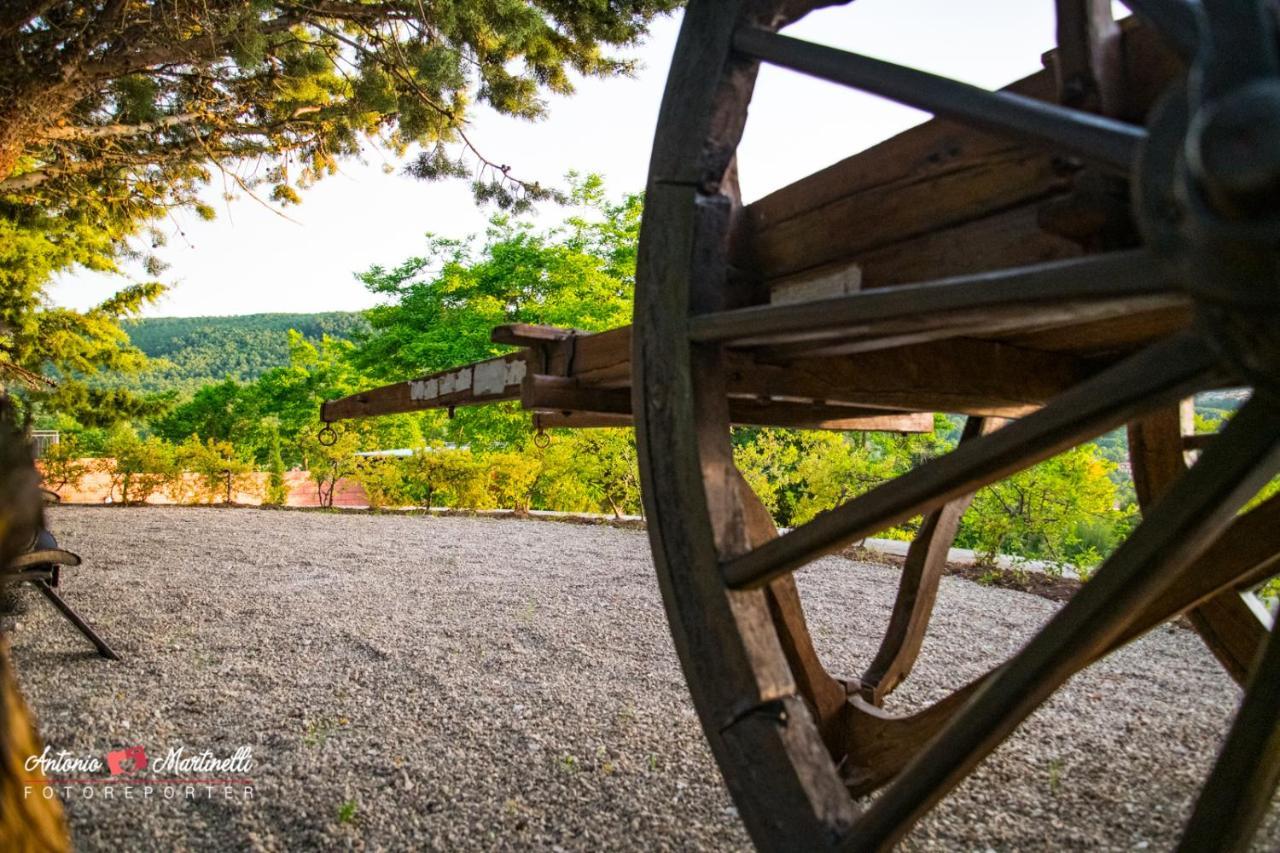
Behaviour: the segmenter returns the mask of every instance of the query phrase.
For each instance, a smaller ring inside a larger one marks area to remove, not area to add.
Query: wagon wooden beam
[[[834,405],[817,400],[730,397],[729,404],[731,420],[734,424],[836,430],[923,433],[933,431],[933,416],[928,413],[895,412],[858,406]],[[527,409],[540,412],[558,413],[567,418],[573,415],[629,417],[631,413],[631,393],[624,389],[601,388],[584,384],[571,377],[549,376],[531,373],[526,376],[520,402]],[[609,420],[608,425],[617,425],[617,421]]]
[[[321,409],[321,419],[327,422],[346,419],[497,402],[519,398],[521,385],[526,373],[526,362],[524,353],[514,353],[455,369],[428,374],[409,381],[394,383],[323,403]]]
[[[927,419],[903,414],[939,411],[979,416],[1018,417],[1036,410],[1055,395],[1087,378],[1107,363],[992,341],[956,339],[858,353],[840,357],[808,357],[778,361],[766,353],[726,352],[727,383],[736,424],[851,430],[928,431]],[[630,413],[630,326],[595,334],[523,324],[496,327],[493,340],[528,348],[474,365],[364,391],[323,405],[322,418],[336,420],[521,399],[526,409],[557,414],[544,425],[582,424],[582,414],[609,415],[608,425],[619,426]],[[566,417],[563,412],[577,412],[579,417]]]

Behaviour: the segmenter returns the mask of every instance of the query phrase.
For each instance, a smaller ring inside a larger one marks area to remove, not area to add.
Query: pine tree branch
[[[88,126],[67,126],[55,127],[39,135],[41,139],[50,141],[67,140],[86,140],[138,136],[180,125],[184,125],[196,122],[209,116],[202,113],[183,113],[162,118],[157,120],[135,124],[126,123]]]

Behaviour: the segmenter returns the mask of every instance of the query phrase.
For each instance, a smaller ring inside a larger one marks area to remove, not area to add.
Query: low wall
[[[57,493],[65,503],[96,504],[112,502],[110,476],[95,469],[94,460],[85,460],[91,470],[77,483],[53,489],[51,484],[44,484]],[[316,484],[307,471],[291,470],[284,474],[285,484],[288,491],[286,506],[315,507],[320,505]],[[361,485],[355,481],[344,478],[339,480],[334,492],[333,506],[345,507],[368,507],[368,498]],[[257,505],[263,502],[269,475],[263,472],[252,474],[256,487],[251,491],[233,493],[233,502],[240,504]],[[145,503],[158,505],[177,503],[170,495],[162,491],[150,497]],[[193,474],[185,474],[183,479],[193,486],[198,478]]]

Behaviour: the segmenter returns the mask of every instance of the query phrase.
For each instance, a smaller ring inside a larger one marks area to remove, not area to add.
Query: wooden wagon
[[[1246,695],[1184,833],[1183,850],[1244,849],[1270,803],[1280,771],[1280,643],[1268,643],[1270,620],[1247,593],[1280,569],[1280,496],[1244,508],[1280,470],[1280,94],[1275,7],[1265,0],[1124,0],[1137,17],[1114,22],[1109,0],[1057,0],[1058,43],[1040,72],[998,93],[778,34],[779,29],[825,3],[812,0],[693,0],[686,13],[658,123],[646,193],[633,326],[597,334],[530,326],[501,326],[492,339],[520,348],[508,355],[326,403],[325,420],[517,399],[546,426],[635,425],[652,549],[674,639],[701,722],[744,822],[761,849],[887,849],[1072,675],[1126,642],[1184,613]],[[926,631],[948,547],[974,490],[1125,424],[1143,523],[1045,627],[1005,664],[933,705],[905,716],[883,709],[885,698],[910,672]],[[929,430],[934,410],[969,416],[959,447],[782,535],[732,462],[729,426],[739,423],[845,430]],[[761,61],[867,91],[934,113],[937,118],[744,207],[738,196],[736,152]],[[923,513],[925,520],[906,560],[891,621],[875,657],[857,677],[831,675],[815,653],[791,573],[821,555]],[[1219,435],[1193,435],[1182,403],[1202,391],[1247,386],[1252,396]]]

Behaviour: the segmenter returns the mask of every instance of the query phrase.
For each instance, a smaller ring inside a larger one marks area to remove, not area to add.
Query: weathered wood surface
[[[1184,569],[1231,524],[1237,510],[1280,469],[1280,437],[1273,428],[1280,413],[1270,399],[1254,398],[1231,420],[1223,435],[1229,439],[1209,447],[1201,464],[1194,466],[1171,490],[1135,532],[1028,645],[990,678],[859,819],[859,833],[875,844],[890,845],[996,747],[1068,677],[1116,642],[1138,613],[1176,585]]]
[[[328,421],[497,402],[518,399],[526,371],[525,353],[514,353],[449,370],[428,374],[408,381],[391,384],[326,402],[321,406],[321,420]]]
[[[744,125],[757,65],[732,55],[732,34],[741,22],[767,26],[777,21],[751,20],[752,11],[767,5],[727,1],[692,3],[686,12],[662,104],[649,172],[637,270],[632,368],[635,424],[649,536],[672,635],[701,724],[749,831],[759,846],[781,850],[801,839],[808,849],[835,849],[856,814],[814,726],[779,641],[764,593],[726,591],[716,569],[721,554],[747,547],[738,484],[728,440],[728,399],[717,347],[693,347],[686,332],[689,308],[715,300],[728,276],[726,227],[740,218],[732,202],[731,165]],[[773,785],[756,784],[762,773]]]
[[[1040,201],[1069,190],[1075,166],[1045,152],[945,120],[933,119],[747,205],[745,221],[752,250],[753,273],[767,280],[833,264],[863,263],[865,288],[920,279],[924,276],[884,274],[869,257],[896,244],[940,234],[978,220],[1006,216],[1003,243],[1011,249],[1010,256],[969,269],[953,269],[945,259],[962,260],[961,253],[937,240],[930,244],[939,254],[914,246],[907,261],[931,277],[994,269],[1047,258],[1020,256],[1019,238],[1035,241],[1038,251],[1062,257],[1080,252],[1067,241],[1046,240],[1033,212]],[[1113,114],[1139,121],[1181,64],[1157,36],[1126,21],[1120,36],[1122,89]],[[1047,69],[1006,87],[1007,91],[1043,100],[1057,99],[1055,72]],[[964,250],[984,251],[985,239],[960,242]]]
[[[921,649],[936,600],[939,583],[945,569],[948,553],[958,531],[961,519],[974,497],[971,493],[959,497],[927,514],[908,550],[889,623],[876,655],[860,679],[860,694],[874,705],[881,705],[884,699],[910,672]],[[960,440],[965,443],[1004,425],[1004,421],[994,418],[969,418]]]
[[[1188,470],[1183,433],[1193,430],[1193,410],[1188,400],[1181,408],[1171,407],[1129,424],[1128,434],[1136,494],[1143,512],[1150,511],[1158,501]],[[1228,589],[1190,609],[1186,615],[1208,647],[1234,680],[1243,685],[1268,633],[1267,628],[1236,590]],[[1245,516],[1225,532],[1217,550],[1226,567],[1239,566],[1242,558],[1257,563],[1267,563],[1280,559],[1280,554],[1267,545],[1274,540],[1269,532],[1252,523],[1246,525]],[[1249,514],[1256,520],[1265,516]]]

